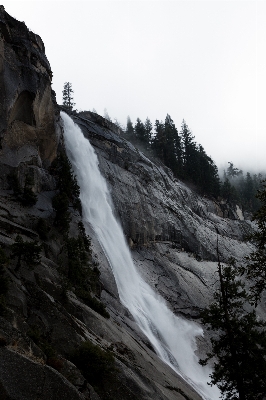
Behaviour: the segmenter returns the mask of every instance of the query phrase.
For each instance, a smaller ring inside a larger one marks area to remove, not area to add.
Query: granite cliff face
[[[27,171],[34,177],[40,177],[36,181],[45,180],[45,175],[42,169],[48,167],[56,156],[56,152],[58,141],[56,133],[56,110],[55,96],[51,89],[52,72],[44,51],[44,44],[39,36],[29,31],[25,24],[16,20],[4,12],[4,8],[1,5],[0,14],[0,27],[1,31],[0,50],[0,132],[1,150],[0,154],[2,186],[5,185],[5,177],[13,168],[18,168],[19,178],[23,185]],[[36,188],[37,191],[42,187]]]
[[[198,310],[206,305],[211,294],[210,288],[216,266],[217,256],[217,239],[220,257],[224,263],[233,257],[240,262],[252,249],[252,245],[243,239],[254,229],[254,224],[249,220],[245,220],[238,210],[198,195],[181,182],[174,178],[170,170],[157,162],[153,162],[137,149],[119,135],[102,124],[95,124],[93,113],[85,112],[78,117],[74,117],[74,121],[78,124],[94,146],[99,159],[100,170],[107,180],[111,193],[115,211],[132,250],[134,260],[143,276],[171,305],[174,311],[184,313],[189,317],[197,317]],[[231,218],[223,218],[230,213]]]
[[[127,310],[121,305],[111,269],[93,231],[89,231],[91,238],[90,265],[98,265],[100,276],[92,296],[106,304],[110,319],[101,315],[85,302],[76,286],[65,282],[69,265],[65,235],[56,224],[56,214],[52,202],[59,189],[54,163],[64,146],[58,108],[51,87],[52,72],[46,58],[41,38],[28,30],[25,24],[14,19],[0,7],[0,245],[10,260],[3,265],[9,281],[9,288],[4,300],[5,308],[0,317],[0,397],[8,400],[37,399],[110,399],[119,397],[123,399],[184,399],[197,400],[201,398],[185,381],[159,359]],[[100,169],[107,181],[110,189],[115,213],[120,221],[132,252],[135,263],[143,278],[159,293],[163,296],[173,311],[190,319],[196,319],[200,308],[211,300],[217,256],[217,236],[221,258],[226,262],[231,255],[240,261],[251,249],[251,245],[242,239],[253,229],[251,222],[244,220],[238,211],[198,195],[172,176],[171,172],[155,160],[152,161],[124,139],[116,126],[94,113],[84,112],[72,117],[92,143],[98,156]],[[116,376],[100,398],[98,389],[85,379],[81,371],[72,361],[71,355],[86,339],[115,356]],[[18,234],[26,242],[38,241],[42,246],[40,262],[32,268],[25,262],[19,268],[11,250]],[[68,210],[70,219],[69,238],[76,238],[79,233],[80,213],[70,205]],[[14,183],[23,191],[30,176],[31,182],[30,190],[37,196],[35,204],[23,204]],[[44,238],[40,229],[40,220],[46,227],[47,232]],[[199,351],[208,345],[200,338]],[[49,357],[51,348],[55,354]]]

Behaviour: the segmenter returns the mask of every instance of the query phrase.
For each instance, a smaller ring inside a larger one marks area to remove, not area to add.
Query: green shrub
[[[82,286],[86,283],[87,276],[88,262],[88,256],[81,236],[80,235],[76,238],[68,238],[67,241],[68,263],[68,277],[72,284]]]
[[[73,172],[71,164],[66,154],[62,151],[59,153],[57,158],[53,164],[51,172],[57,175],[58,181],[58,188],[60,193],[65,193],[69,200],[73,205],[74,208],[78,210],[81,215],[81,203],[79,198],[80,190],[76,177]]]
[[[68,238],[66,242],[68,261],[68,278],[72,284],[87,291],[91,291],[95,293],[98,291],[100,286],[99,281],[100,272],[97,266],[92,267],[91,253],[91,249],[90,238],[86,235],[84,229],[83,233],[79,234],[77,238]]]
[[[86,235],[84,227],[82,223],[79,224],[80,232],[77,238],[69,238],[66,240],[66,244],[68,260],[68,278],[71,284],[75,286],[77,296],[86,304],[91,308],[106,318],[110,317],[109,313],[106,310],[104,304],[91,295],[90,291],[95,293],[99,287],[99,277],[100,273],[99,269],[95,266],[92,268],[90,261],[91,261],[91,249],[90,238]]]
[[[115,360],[111,352],[102,350],[99,346],[93,344],[89,341],[86,341],[78,348],[72,356],[71,360],[82,372],[84,376],[92,386],[99,389],[103,389],[106,384],[114,379],[116,375]]]
[[[46,355],[47,359],[46,363],[50,366],[49,361],[57,358],[57,353],[50,343],[49,336],[46,334],[40,331],[40,330],[37,326],[33,326],[27,333],[27,334],[33,341],[43,352]],[[51,363],[53,362],[52,360]]]
[[[86,305],[87,305],[92,309],[101,315],[106,318],[110,318],[110,314],[106,311],[106,308],[104,304],[100,301],[90,295],[90,293],[85,290],[79,289],[77,290],[76,291],[76,295],[83,300]]]
[[[16,235],[15,243],[11,245],[11,258],[17,258],[17,262],[15,270],[16,272],[20,267],[22,262],[23,262],[32,269],[33,267],[40,263],[41,258],[40,254],[42,246],[38,245],[38,241],[28,242],[24,242],[24,241],[20,235]]]
[[[32,206],[36,204],[38,198],[36,194],[33,192],[32,188],[34,185],[34,181],[33,177],[28,174],[26,175],[24,188],[21,187],[16,173],[15,172],[8,174],[8,182],[10,187],[18,198],[18,199],[22,205],[27,206]]]
[[[78,224],[79,229],[81,237],[82,237],[84,245],[86,251],[90,253],[91,256],[91,241],[90,237],[86,234],[85,228],[81,220]]]
[[[56,216],[55,219],[54,224],[59,227],[59,229],[67,233],[69,230],[70,217],[70,213],[68,211],[69,204],[69,200],[67,195],[64,191],[63,193],[59,193],[54,196],[52,200],[52,205],[56,212]]]

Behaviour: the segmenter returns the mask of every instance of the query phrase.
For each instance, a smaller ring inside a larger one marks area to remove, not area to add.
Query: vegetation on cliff
[[[73,94],[74,92],[72,88],[72,84],[69,82],[65,82],[62,94],[63,94],[63,106],[65,106],[68,111],[72,111],[75,104],[73,100]]]
[[[103,400],[109,400],[114,399],[117,387],[115,386],[118,384],[117,371],[115,367],[115,358],[111,352],[102,350],[99,346],[95,345],[89,341],[84,341],[79,347],[71,356],[71,359],[82,372],[84,376],[100,395]]]
[[[256,196],[257,190],[261,189],[261,182],[265,175],[259,174],[252,174],[248,172],[244,176],[243,172],[234,167],[233,163],[229,162],[229,166],[221,179],[218,173],[218,169],[211,157],[207,155],[202,145],[197,143],[186,122],[183,120],[180,131],[178,131],[171,117],[167,114],[164,122],[156,120],[154,126],[154,132],[151,121],[147,118],[144,124],[138,117],[134,126],[129,116],[127,119],[127,124],[124,135],[130,141],[151,156],[155,154],[165,165],[171,169],[176,177],[188,183],[193,184],[200,194],[210,196],[216,198],[220,196],[228,203],[240,205],[244,211],[254,212],[260,207],[260,201]]]
[[[233,259],[231,265],[223,266],[219,259],[218,238],[217,242],[218,266],[218,288],[214,295],[214,302],[201,313],[202,321],[212,333],[211,343],[212,351],[208,354],[206,359],[200,361],[204,366],[210,358],[214,358],[214,370],[210,376],[211,382],[219,387],[223,398],[229,400],[238,398],[242,400],[263,400],[266,395],[266,322],[258,317],[256,309],[262,300],[262,295],[266,288],[265,268],[266,264],[266,186],[264,183],[263,188],[257,195],[262,204],[254,217],[258,226],[258,231],[251,236],[257,249],[246,258],[247,264],[238,266]],[[240,278],[245,276],[245,282]]]
[[[23,262],[27,267],[32,268],[40,263],[41,258],[41,254],[40,256],[42,246],[38,244],[36,240],[32,242],[24,241],[22,237],[19,235],[17,235],[15,241],[11,246],[11,258],[17,259],[16,264],[15,271],[18,271],[21,266]]]
[[[24,186],[22,186],[19,182],[18,175],[18,171],[14,171],[7,176],[9,177],[7,177],[10,189],[12,189],[14,194],[18,200],[22,205],[31,207],[32,206],[36,204],[37,200],[37,196],[35,192],[33,190],[34,182],[34,178],[30,174],[26,174],[25,179]]]
[[[61,268],[67,279],[67,285],[75,288],[76,295],[88,306],[106,318],[109,318],[109,314],[106,309],[103,303],[94,296],[99,296],[101,291],[99,281],[100,273],[96,265],[92,260],[91,244],[89,236],[86,233],[82,220],[78,224],[78,232],[76,237],[69,236],[69,231],[71,219],[70,205],[81,214],[80,189],[76,177],[73,172],[70,162],[64,150],[61,150],[51,168],[51,170],[57,180],[57,193],[53,198],[52,203],[56,213],[54,221],[54,225],[62,235],[64,244],[63,247],[63,253],[66,259],[66,265]]]
[[[232,162],[228,162],[229,166],[224,173],[223,178],[221,184],[221,196],[229,202],[234,203],[241,205],[244,210],[254,213],[259,209],[262,203],[260,198],[257,194],[259,190],[263,189],[263,181],[266,177],[265,174],[252,174],[248,171],[245,175],[242,170],[236,168]]]
[[[220,183],[218,173],[218,169],[212,159],[206,153],[203,147],[195,142],[194,137],[183,119],[180,133],[177,129],[171,117],[168,113],[164,122],[156,119],[153,133],[151,121],[147,118],[144,124],[138,117],[135,127],[128,116],[127,125],[125,132],[125,137],[137,145],[139,144],[143,146],[144,150],[156,155],[165,165],[171,169],[176,177],[196,185],[201,194],[205,194],[216,197],[220,194]]]

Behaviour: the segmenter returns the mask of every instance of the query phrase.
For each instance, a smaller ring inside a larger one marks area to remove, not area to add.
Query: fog
[[[248,1],[144,1],[37,1],[1,1],[7,11],[18,20],[23,20],[29,28],[42,37],[53,73],[53,88],[57,95],[57,101],[61,104],[63,84],[67,81],[71,82],[74,90],[74,99],[78,110],[95,110],[103,116],[105,107],[110,117],[125,125],[127,116],[134,122],[138,116],[143,121],[148,116],[154,124],[155,119],[164,120],[168,112],[179,129],[184,117],[197,142],[202,144],[207,154],[211,156],[219,167],[231,160],[239,169],[257,171],[265,170],[266,126],[265,100],[266,86],[266,2],[253,0]]]

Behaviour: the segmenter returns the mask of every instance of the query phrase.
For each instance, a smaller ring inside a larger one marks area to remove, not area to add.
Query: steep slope
[[[196,317],[198,309],[205,306],[211,294],[211,287],[217,259],[217,240],[221,261],[226,262],[233,256],[239,263],[252,249],[252,244],[243,240],[254,228],[254,224],[250,221],[238,216],[237,209],[225,208],[224,204],[199,196],[180,181],[174,178],[170,170],[159,163],[155,164],[129,143],[116,133],[111,125],[107,128],[105,120],[101,125],[99,118],[96,125],[94,113],[83,112],[80,117],[74,117],[75,122],[79,125],[94,147],[99,159],[99,166],[108,183],[111,193],[115,211],[132,250],[134,259],[141,273],[145,278],[171,305],[176,312],[181,312]],[[224,213],[230,213],[233,218],[223,218]]]

